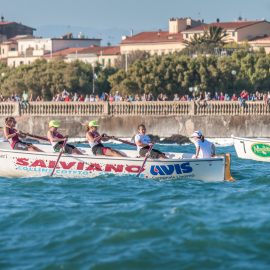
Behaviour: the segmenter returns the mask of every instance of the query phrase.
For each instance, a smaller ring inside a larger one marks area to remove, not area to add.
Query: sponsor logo
[[[130,173],[136,174],[140,171],[140,166],[134,165],[110,164],[88,163],[72,161],[71,162],[59,161],[59,162],[56,168],[56,174],[78,174],[87,175],[94,172],[119,173]],[[31,171],[40,172],[49,172],[53,169],[55,165],[55,161],[51,160],[36,160],[32,161],[27,158],[16,158],[16,162],[15,162],[17,170]]]
[[[178,175],[191,173],[193,170],[189,162],[184,163],[169,165],[155,165],[151,166],[150,171],[151,175],[155,175],[153,176],[160,175],[171,175],[175,174]]]
[[[261,143],[256,143],[251,146],[252,152],[256,155],[260,157],[270,157],[270,145]]]

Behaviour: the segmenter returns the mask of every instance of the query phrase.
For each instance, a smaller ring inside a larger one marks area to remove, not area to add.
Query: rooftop
[[[216,22],[199,26],[183,31],[183,33],[188,32],[194,32],[203,31],[209,29],[209,27],[213,26],[220,27],[224,29],[228,29],[235,30],[246,27],[256,24],[258,24],[267,21],[261,20],[259,21],[245,21],[227,22]]]
[[[175,42],[183,41],[183,37],[181,33],[173,34],[172,34],[167,31],[158,31],[156,32],[142,32],[133,36],[129,37],[125,38],[127,39],[122,40],[121,44],[125,44],[142,43],[159,43],[164,42],[162,43]]]

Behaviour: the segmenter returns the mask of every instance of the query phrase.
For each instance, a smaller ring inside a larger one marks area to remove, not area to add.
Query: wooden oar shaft
[[[121,142],[125,144],[132,145],[132,146],[136,146],[136,144],[128,141],[117,138],[113,136],[108,136],[108,138]]]
[[[38,139],[46,141],[49,141],[49,139],[45,137],[40,136],[27,133],[22,132],[22,134],[26,135],[26,136]]]
[[[145,164],[150,155],[154,145],[153,143],[152,145],[150,145],[149,149],[145,156],[145,158],[142,164],[142,165],[139,170],[138,174],[136,175],[138,178],[143,170]]]
[[[63,144],[61,149],[60,150],[60,154],[59,152],[58,158],[52,171],[50,176],[54,176],[53,175],[55,171],[59,161],[61,157],[65,150],[66,142],[67,144],[67,140],[66,138]]]

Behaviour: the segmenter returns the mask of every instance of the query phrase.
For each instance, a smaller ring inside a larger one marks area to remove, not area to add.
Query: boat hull
[[[257,138],[251,139],[247,138],[235,137],[232,136],[234,141],[234,146],[238,157],[244,159],[248,159],[257,161],[270,162],[270,140]]]
[[[208,159],[194,159],[188,158],[156,160],[148,159],[141,174],[141,177],[155,179],[196,179],[206,181],[223,181],[225,173],[225,157],[217,157]],[[58,177],[75,178],[92,178],[103,174],[124,175],[132,175],[136,176],[143,162],[143,158],[113,158],[101,156],[73,155],[69,155],[63,154],[55,171],[54,176]],[[53,169],[59,153],[45,153],[29,152],[13,150],[1,149],[0,160],[0,176],[5,177],[38,177],[49,176]]]

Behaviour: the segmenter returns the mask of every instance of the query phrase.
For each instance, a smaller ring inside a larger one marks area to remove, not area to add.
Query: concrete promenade
[[[238,102],[227,102],[213,101],[209,102],[205,105],[200,105],[193,102],[135,102],[131,103],[117,102],[110,104],[106,102],[96,103],[76,103],[72,102],[68,103],[60,102],[56,103],[50,102],[33,102],[24,109],[17,103],[0,103],[0,120],[3,127],[5,117],[12,115],[15,116],[18,122],[18,129],[27,132],[38,135],[46,135],[48,122],[53,119],[61,120],[62,124],[60,131],[72,137],[85,137],[85,131],[81,123],[86,123],[91,120],[96,119],[101,123],[100,132],[105,132],[111,135],[125,137],[132,137],[136,132],[136,128],[138,124],[143,123],[147,126],[147,133],[164,137],[170,137],[171,135],[178,134],[188,136],[196,129],[201,129],[207,137],[230,137],[231,135],[249,137],[270,137],[270,110],[264,103],[259,101],[253,102],[248,102],[245,108],[241,107]]]

